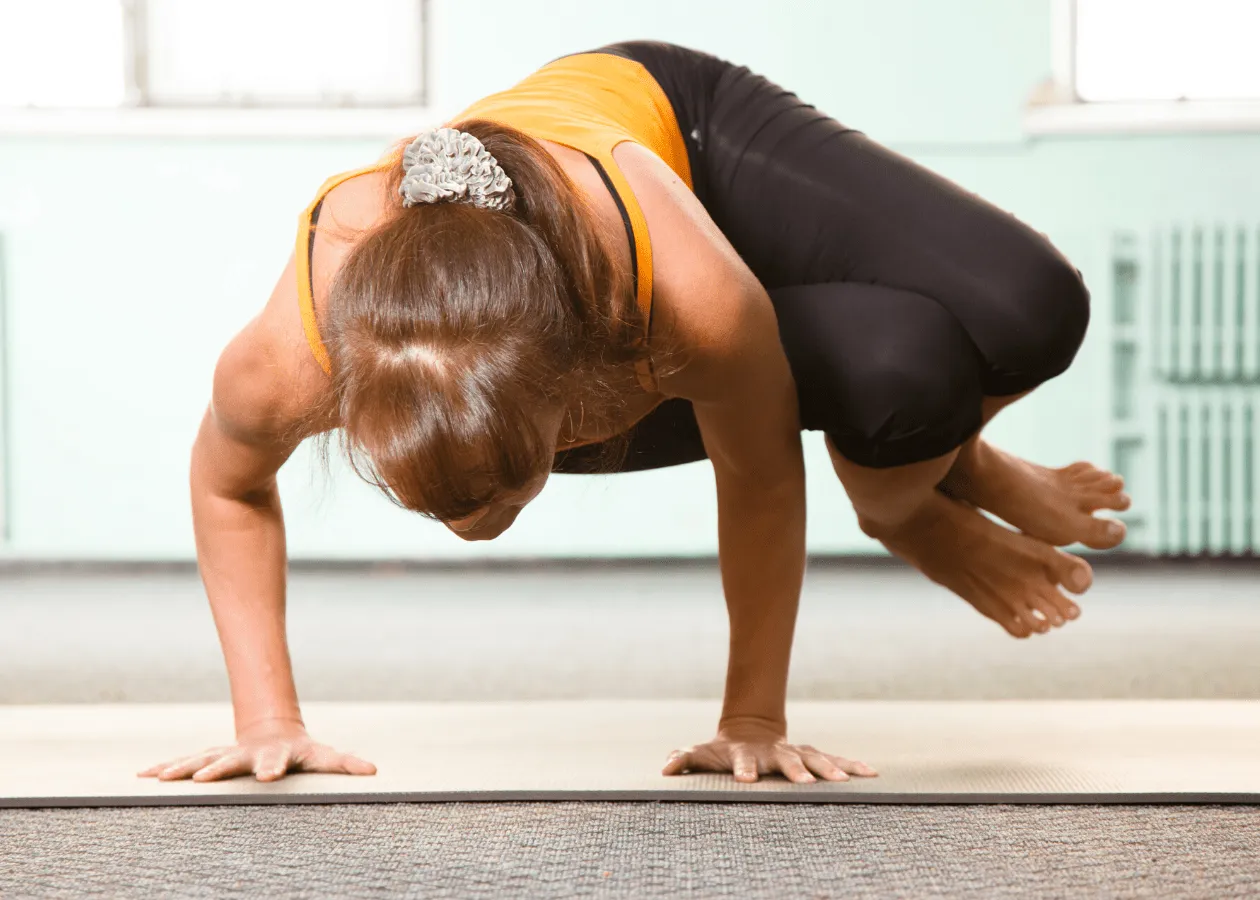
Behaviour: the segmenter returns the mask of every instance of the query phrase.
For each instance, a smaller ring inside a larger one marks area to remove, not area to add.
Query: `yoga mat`
[[[911,803],[1260,803],[1260,701],[1143,701],[803,702],[788,704],[792,740],[865,761],[880,771],[880,778],[796,786],[777,776],[742,785],[726,774],[659,775],[668,752],[711,737],[719,707],[715,701],[593,701],[389,704],[310,703],[304,708],[308,727],[317,739],[367,758],[379,767],[377,776],[292,775],[277,783],[263,785],[250,778],[207,784],[139,779],[134,773],[157,762],[227,742],[233,732],[227,705],[141,705],[13,706],[0,708],[0,807],[39,807],[546,800]]]

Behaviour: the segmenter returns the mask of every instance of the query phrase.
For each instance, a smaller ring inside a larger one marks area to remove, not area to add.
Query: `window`
[[[1025,125],[1031,133],[1148,132],[1182,130],[1227,131],[1260,129],[1260,54],[1255,51],[1255,36],[1260,33],[1260,3],[1255,0],[1053,0],[1054,77],[1038,91],[1025,115]]]
[[[1078,97],[1085,102],[1116,101],[1260,98],[1260,55],[1255,44],[1260,33],[1260,4],[1249,0],[1076,0],[1075,21],[1074,83]]]
[[[121,3],[86,0],[42,0],[35,2],[0,0],[0,105],[11,107],[85,107],[118,106],[126,101],[124,17]]]
[[[0,106],[33,108],[204,107],[326,108],[333,107],[414,107],[425,103],[424,0],[171,0],[0,0]]]

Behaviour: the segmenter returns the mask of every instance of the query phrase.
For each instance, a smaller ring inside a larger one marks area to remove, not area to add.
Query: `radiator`
[[[1260,228],[1248,226],[1191,226],[1157,229],[1144,241],[1129,233],[1116,236],[1112,254],[1111,313],[1113,465],[1127,479],[1136,503],[1125,517],[1130,529],[1129,548],[1157,554],[1247,555],[1260,550],[1260,347]]]

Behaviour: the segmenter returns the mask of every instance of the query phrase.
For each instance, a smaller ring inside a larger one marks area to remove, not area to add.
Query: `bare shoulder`
[[[236,334],[222,352],[215,368],[211,409],[215,422],[224,433],[244,443],[268,443],[290,433],[297,424],[310,418],[311,411],[325,405],[331,383],[316,361],[306,341],[301,321],[294,259],[291,255],[264,308]]]
[[[335,427],[335,421],[311,421],[311,412],[325,406],[331,382],[314,357],[306,337],[299,298],[295,257],[291,255],[263,310],[236,335],[222,353],[215,371],[213,411],[220,428],[245,442],[261,441],[290,432],[297,423]],[[388,176],[384,171],[366,173],[343,182],[326,195],[320,209],[312,258],[313,299],[318,315],[325,311],[330,286],[342,262],[355,246],[358,236],[371,229],[384,216]]]
[[[767,334],[777,343],[777,324],[764,289],[685,183],[657,156],[639,145],[628,143],[619,146],[614,155],[633,191],[647,221],[652,250],[654,295],[652,343],[685,363],[661,385],[666,391],[700,401],[720,389],[732,366],[746,365]]]
[[[354,248],[362,236],[384,220],[387,214],[389,172],[383,170],[364,173],[344,181],[326,195],[320,208],[312,256],[313,299],[317,312],[322,313],[326,307],[329,288],[344,260]]]

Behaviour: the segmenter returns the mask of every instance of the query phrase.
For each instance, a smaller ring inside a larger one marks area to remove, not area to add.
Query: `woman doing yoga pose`
[[[238,742],[143,772],[164,778],[282,777],[286,771],[372,773],[372,764],[313,741],[302,723],[285,637],[285,535],[275,474],[301,440],[339,429],[356,470],[405,508],[436,518],[468,541],[494,538],[508,528],[553,473],[632,471],[710,459],[717,493],[721,574],[732,628],[725,695],[715,738],[670,755],[664,771],[725,770],[744,782],[776,771],[797,782],[875,774],[862,763],[788,741],[785,705],[789,658],[806,557],[802,429],[824,431],[832,462],[866,533],[1018,638],[1061,625],[1080,614],[1072,599],[1092,583],[1089,564],[1057,548],[1076,542],[1103,550],[1121,542],[1124,527],[1092,513],[1128,505],[1119,478],[1083,462],[1052,471],[1005,454],[980,440],[980,430],[998,411],[1069,367],[1086,333],[1090,298],[1078,272],[1045,238],[1010,215],[837,122],[748,69],[678,46],[636,41],[558,59],[510,89],[480,101],[445,127],[402,143],[377,164],[329,179],[302,218],[296,251],[266,307],[226,348],[216,368],[212,398],[193,451],[191,483],[199,561],[229,670]]]

